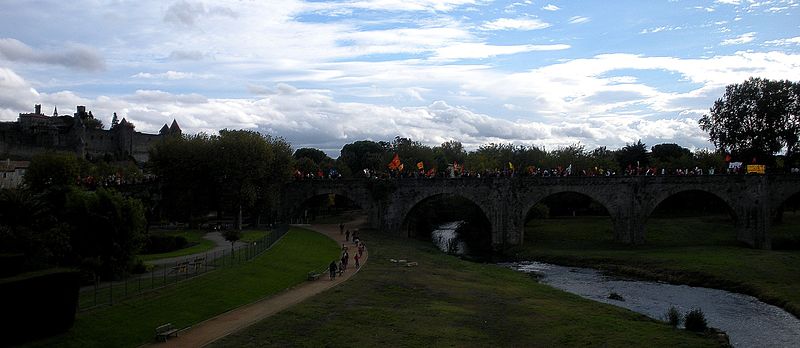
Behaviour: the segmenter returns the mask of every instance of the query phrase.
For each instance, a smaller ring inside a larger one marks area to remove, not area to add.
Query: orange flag
[[[419,170],[423,170],[424,168],[424,163],[421,161],[417,163],[417,167]]]
[[[401,164],[398,154],[395,154],[392,161],[388,164],[388,168],[391,170],[394,170],[398,168]]]

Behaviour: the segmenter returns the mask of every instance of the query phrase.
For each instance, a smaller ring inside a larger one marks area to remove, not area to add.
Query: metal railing
[[[231,250],[224,250],[192,256],[173,263],[156,266],[151,271],[144,274],[133,275],[122,280],[105,282],[96,281],[90,285],[82,287],[79,294],[78,311],[87,311],[101,306],[112,305],[126,299],[145,294],[151,291],[171,286],[214,270],[247,262],[258,256],[270,248],[288,232],[288,226],[280,226],[270,231],[262,238],[254,242],[239,246]]]

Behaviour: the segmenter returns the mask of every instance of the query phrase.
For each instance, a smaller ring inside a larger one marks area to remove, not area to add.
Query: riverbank
[[[526,245],[508,250],[508,257],[515,260],[533,260],[569,266],[596,268],[620,276],[713,288],[751,295],[765,302],[782,308],[800,318],[800,293],[795,289],[800,282],[800,274],[796,268],[800,261],[800,250],[777,251],[752,249],[741,245],[736,241],[732,226],[717,217],[703,218],[687,218],[651,219],[648,224],[648,244],[632,247],[613,243],[608,217],[580,217],[556,219],[536,220],[529,224],[526,230]],[[790,233],[786,231],[789,224],[796,224],[799,219],[796,214],[785,216],[786,225],[778,228],[784,236]]]
[[[405,347],[457,346],[461,347],[506,346],[675,346],[708,347],[717,346],[717,342],[705,336],[671,328],[666,324],[626,310],[584,299],[536,282],[526,275],[495,265],[474,263],[443,254],[430,243],[362,230],[360,235],[370,249],[370,262],[351,280],[217,342],[213,346],[219,347],[294,346],[382,346]]]

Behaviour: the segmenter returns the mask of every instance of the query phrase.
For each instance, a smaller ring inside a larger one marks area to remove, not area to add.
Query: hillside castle
[[[17,122],[0,122],[0,158],[29,159],[38,153],[50,150],[73,152],[82,157],[89,159],[101,158],[128,159],[132,158],[139,163],[147,162],[151,145],[165,137],[179,136],[183,133],[174,119],[170,127],[166,123],[158,134],[146,134],[135,131],[135,126],[124,118],[116,123],[116,112],[109,130],[102,129],[102,123],[94,118],[90,110],[87,114],[85,106],[78,106],[73,116],[66,115],[60,116],[55,108],[52,116],[42,114],[41,105],[36,104],[33,113],[20,113]]]

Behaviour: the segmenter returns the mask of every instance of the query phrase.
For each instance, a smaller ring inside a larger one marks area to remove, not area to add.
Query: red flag
[[[731,158],[730,154],[726,154],[725,158],[725,162],[730,162],[732,158]]]
[[[417,163],[417,167],[419,170],[423,170],[424,168],[424,163],[421,161]]]
[[[401,164],[398,154],[394,154],[393,160],[388,164],[388,168],[391,170],[394,170],[398,168]]]

